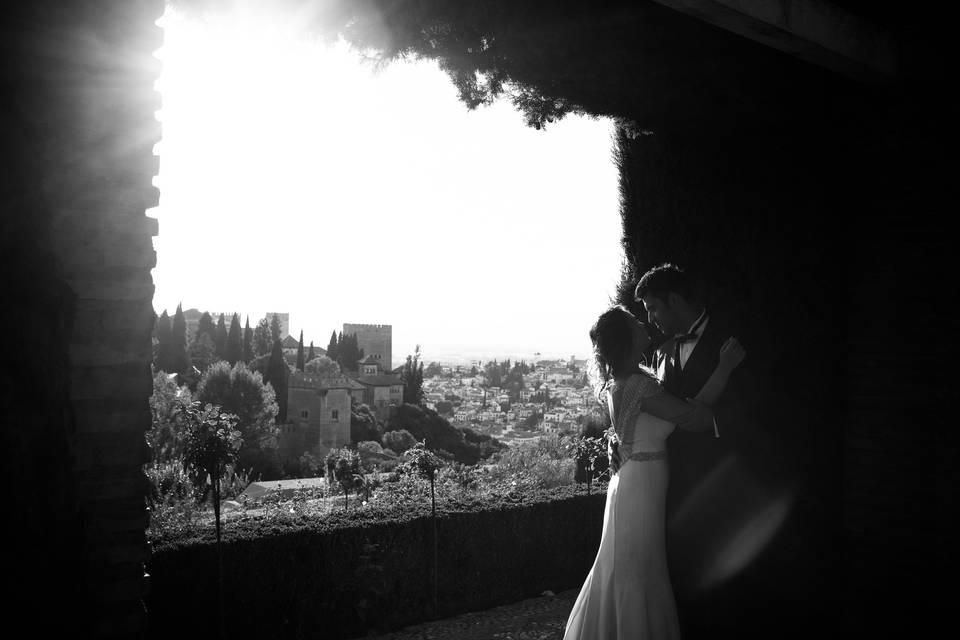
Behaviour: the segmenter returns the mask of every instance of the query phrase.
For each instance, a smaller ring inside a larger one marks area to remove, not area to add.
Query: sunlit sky
[[[345,322],[392,324],[394,367],[419,343],[426,360],[462,357],[588,356],[588,327],[615,290],[621,260],[617,177],[612,158],[612,125],[609,121],[570,116],[540,132],[528,127],[507,100],[470,112],[459,100],[450,79],[431,61],[400,61],[377,70],[343,43],[330,47],[297,36],[289,20],[253,9],[239,9],[229,15],[187,16],[168,11],[160,23],[165,31],[160,79],[162,140],[158,145],[160,206],[147,212],[158,219],[155,311],[193,308],[249,314],[251,326],[267,311],[290,312],[290,333],[325,348],[331,332]]]

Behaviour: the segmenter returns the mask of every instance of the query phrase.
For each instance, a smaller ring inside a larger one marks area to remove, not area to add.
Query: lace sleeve
[[[617,412],[617,418],[618,426],[625,427],[633,422],[642,409],[642,399],[658,395],[664,391],[656,379],[646,375],[638,374],[630,377],[623,388]]]
[[[639,375],[635,377],[639,378],[638,391],[638,395],[640,399],[658,396],[664,393],[664,389],[660,381],[654,377],[647,375]]]

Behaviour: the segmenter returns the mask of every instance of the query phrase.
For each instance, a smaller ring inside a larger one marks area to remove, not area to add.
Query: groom
[[[741,430],[737,403],[731,402],[731,387],[736,381],[732,378],[721,400],[713,408],[714,419],[706,431],[677,428],[668,439],[669,463],[669,484],[666,507],[668,564],[678,600],[697,599],[703,590],[714,542],[702,525],[711,512],[724,508],[724,504],[715,500],[719,487],[709,485],[712,470],[722,475],[723,462]],[[687,273],[673,264],[663,264],[645,272],[635,288],[635,300],[643,305],[649,323],[656,326],[667,338],[655,354],[653,365],[668,392],[680,398],[694,399],[717,366],[721,347],[732,334],[723,319],[712,316],[697,294]],[[619,462],[614,454],[612,464]]]

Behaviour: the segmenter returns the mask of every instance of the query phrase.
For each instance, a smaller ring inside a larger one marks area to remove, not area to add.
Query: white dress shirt
[[[697,343],[702,336],[709,321],[709,316],[706,316],[706,309],[698,317],[689,327],[687,333],[693,333],[692,330],[701,320],[703,320],[695,333],[696,338],[684,341],[680,346],[680,359],[681,369],[685,367]],[[716,419],[714,416],[713,424],[715,439],[720,437]]]
[[[709,322],[709,318],[706,314],[706,309],[700,315],[695,322],[691,324],[688,333],[691,333],[692,328],[703,319],[702,323],[698,328],[695,334],[697,338],[685,341],[680,346],[680,360],[681,368],[685,367],[695,347]]]

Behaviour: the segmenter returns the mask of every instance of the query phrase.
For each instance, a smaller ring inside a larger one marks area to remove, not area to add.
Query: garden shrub
[[[399,492],[378,492],[368,504],[347,510],[338,509],[321,517],[251,518],[225,522],[223,534],[228,634],[234,638],[347,638],[371,632],[385,632],[432,617],[432,567],[433,544],[428,483],[413,474],[403,474],[393,484]],[[455,496],[437,503],[440,615],[447,616],[531,597],[547,589],[556,591],[578,586],[584,579],[599,543],[604,501],[602,494],[588,496],[571,484],[554,488]],[[187,629],[198,635],[213,630],[206,604],[216,584],[213,532],[207,529],[183,537],[154,540],[154,551],[149,567],[153,583],[146,602],[153,618],[152,635],[159,637]],[[407,495],[405,500],[390,503],[390,496]]]

